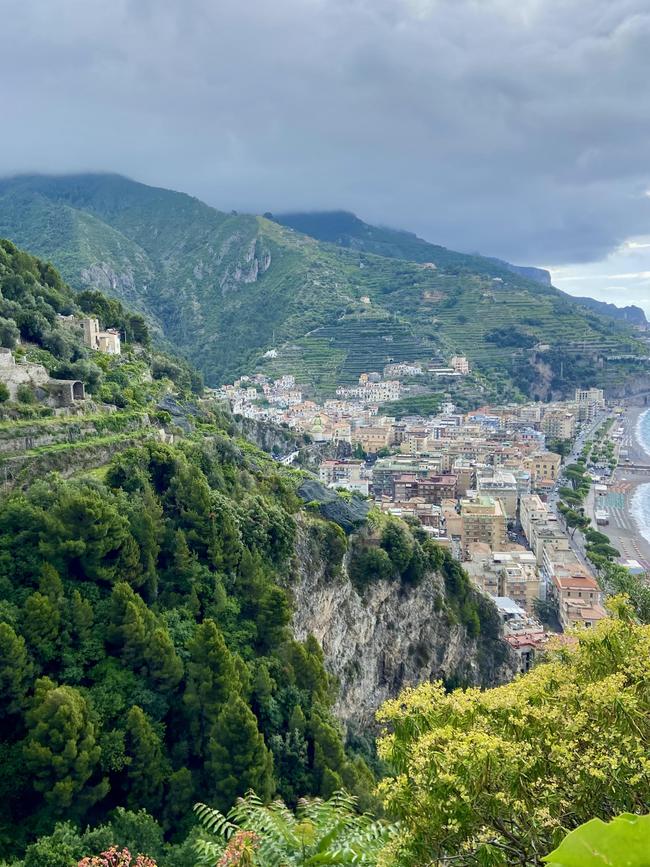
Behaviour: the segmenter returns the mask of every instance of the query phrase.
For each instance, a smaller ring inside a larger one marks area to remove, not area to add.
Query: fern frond
[[[218,810],[202,803],[198,803],[194,805],[194,811],[197,816],[202,827],[215,836],[221,836],[227,841],[238,829],[231,821]]]

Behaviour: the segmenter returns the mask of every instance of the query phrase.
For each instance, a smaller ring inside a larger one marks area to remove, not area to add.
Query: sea
[[[642,484],[636,490],[633,496],[631,506],[632,515],[643,537],[650,542],[650,484]],[[650,459],[650,410],[646,410],[638,417],[636,428],[636,439]]]

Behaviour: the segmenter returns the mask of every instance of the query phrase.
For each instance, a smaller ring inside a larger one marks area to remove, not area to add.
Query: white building
[[[93,350],[102,352],[113,355],[121,355],[121,345],[120,332],[115,329],[100,330],[98,319],[93,317],[87,317],[82,320],[84,343]]]
[[[450,367],[456,372],[460,374],[465,375],[469,374],[470,370],[470,366],[468,360],[465,356],[454,355],[450,360]]]

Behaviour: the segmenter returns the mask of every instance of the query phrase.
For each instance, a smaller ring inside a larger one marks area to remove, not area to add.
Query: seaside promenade
[[[650,570],[650,543],[642,534],[633,513],[633,499],[640,485],[650,484],[650,469],[646,470],[632,469],[634,465],[650,465],[650,455],[639,443],[636,436],[636,429],[639,417],[644,410],[636,407],[629,407],[621,420],[624,432],[620,447],[627,450],[630,466],[622,458],[609,483],[609,490],[602,505],[609,513],[609,525],[601,529],[610,537],[612,545],[620,551],[623,559],[638,560],[642,567]],[[587,505],[588,514],[594,519],[594,495],[592,487]]]

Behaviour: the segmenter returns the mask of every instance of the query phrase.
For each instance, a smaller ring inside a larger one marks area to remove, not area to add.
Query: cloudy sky
[[[370,221],[411,229],[428,239],[458,249],[488,253],[517,262],[551,267],[557,285],[571,292],[650,308],[650,5],[644,0],[149,0],[0,0],[0,172],[107,170],[192,193],[218,207],[252,211],[347,208]]]

